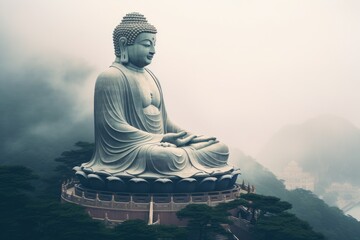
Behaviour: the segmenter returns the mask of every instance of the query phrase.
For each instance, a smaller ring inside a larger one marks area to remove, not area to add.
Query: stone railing
[[[63,201],[73,203],[87,207],[107,209],[118,210],[141,211],[148,211],[151,200],[153,203],[153,207],[154,211],[179,211],[187,205],[190,204],[206,204],[210,206],[214,206],[222,202],[227,202],[235,199],[240,196],[240,193],[246,193],[237,185],[232,189],[224,191],[220,191],[197,193],[176,193],[166,194],[120,193],[102,192],[81,188],[75,181],[68,181],[62,185],[62,192],[61,197]]]

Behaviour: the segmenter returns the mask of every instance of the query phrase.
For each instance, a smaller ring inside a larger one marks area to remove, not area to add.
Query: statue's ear
[[[126,64],[127,64],[129,60],[128,57],[127,41],[126,37],[122,37],[119,39],[119,43],[121,55],[120,59],[121,63]]]

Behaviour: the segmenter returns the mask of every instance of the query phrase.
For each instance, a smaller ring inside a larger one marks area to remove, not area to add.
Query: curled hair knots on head
[[[123,18],[120,24],[114,29],[113,36],[113,42],[115,50],[115,55],[119,57],[120,57],[120,52],[119,39],[124,36],[127,40],[127,45],[131,45],[134,44],[136,38],[139,34],[144,32],[153,33],[157,33],[156,29],[153,25],[149,24],[145,17],[142,14],[134,12],[135,13],[130,13],[123,17]]]

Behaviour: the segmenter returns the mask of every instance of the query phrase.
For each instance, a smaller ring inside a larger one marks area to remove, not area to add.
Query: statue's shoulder
[[[125,76],[123,70],[120,68],[122,67],[114,66],[114,64],[100,74],[97,79],[97,84],[115,82],[123,81],[125,78]]]

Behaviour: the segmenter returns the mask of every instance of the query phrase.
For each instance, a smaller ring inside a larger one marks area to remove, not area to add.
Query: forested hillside
[[[324,234],[329,240],[360,240],[360,222],[349,216],[344,215],[342,211],[335,207],[328,206],[323,200],[319,199],[316,195],[309,191],[299,189],[291,191],[286,190],[284,184],[276,178],[274,174],[262,166],[254,159],[235,149],[231,152],[234,154],[233,159],[236,159],[236,162],[232,162],[242,169],[242,174],[238,181],[240,182],[244,181],[256,186],[256,192],[260,194],[275,196],[292,204],[291,212],[295,214],[301,219],[308,222],[314,229],[314,230]]]
[[[0,224],[0,239],[34,239],[38,240],[47,239],[118,239],[186,239],[189,234],[194,233],[194,228],[181,229],[174,226],[149,226],[143,221],[130,221],[113,229],[106,228],[102,223],[92,220],[81,207],[69,204],[61,204],[59,200],[61,182],[72,175],[72,167],[86,161],[91,157],[93,150],[93,144],[78,142],[74,149],[65,152],[55,160],[60,165],[54,170],[51,178],[43,179],[36,176],[29,169],[19,166],[0,166],[0,209],[1,213]],[[251,209],[259,209],[262,214],[256,222],[251,221],[253,225],[250,229],[252,240],[264,239],[268,240],[273,239],[323,239],[322,236],[312,231],[312,228],[331,240],[360,240],[360,223],[354,219],[344,215],[339,209],[330,207],[310,192],[302,190],[289,191],[285,190],[284,185],[270,172],[257,163],[254,159],[245,155],[238,151],[233,152],[236,158],[235,164],[242,168],[242,175],[238,181],[247,184],[255,185],[257,193],[262,195],[244,195],[242,200],[228,205],[201,212],[195,215],[188,212],[179,216],[184,218],[217,219],[218,224],[231,222],[223,221],[220,213],[241,204],[246,206],[244,200],[251,201],[254,205],[247,205]],[[214,235],[205,235],[201,239],[211,239]],[[204,226],[220,226],[214,224]],[[38,188],[39,184],[46,187]],[[215,233],[222,229],[216,228]]]

